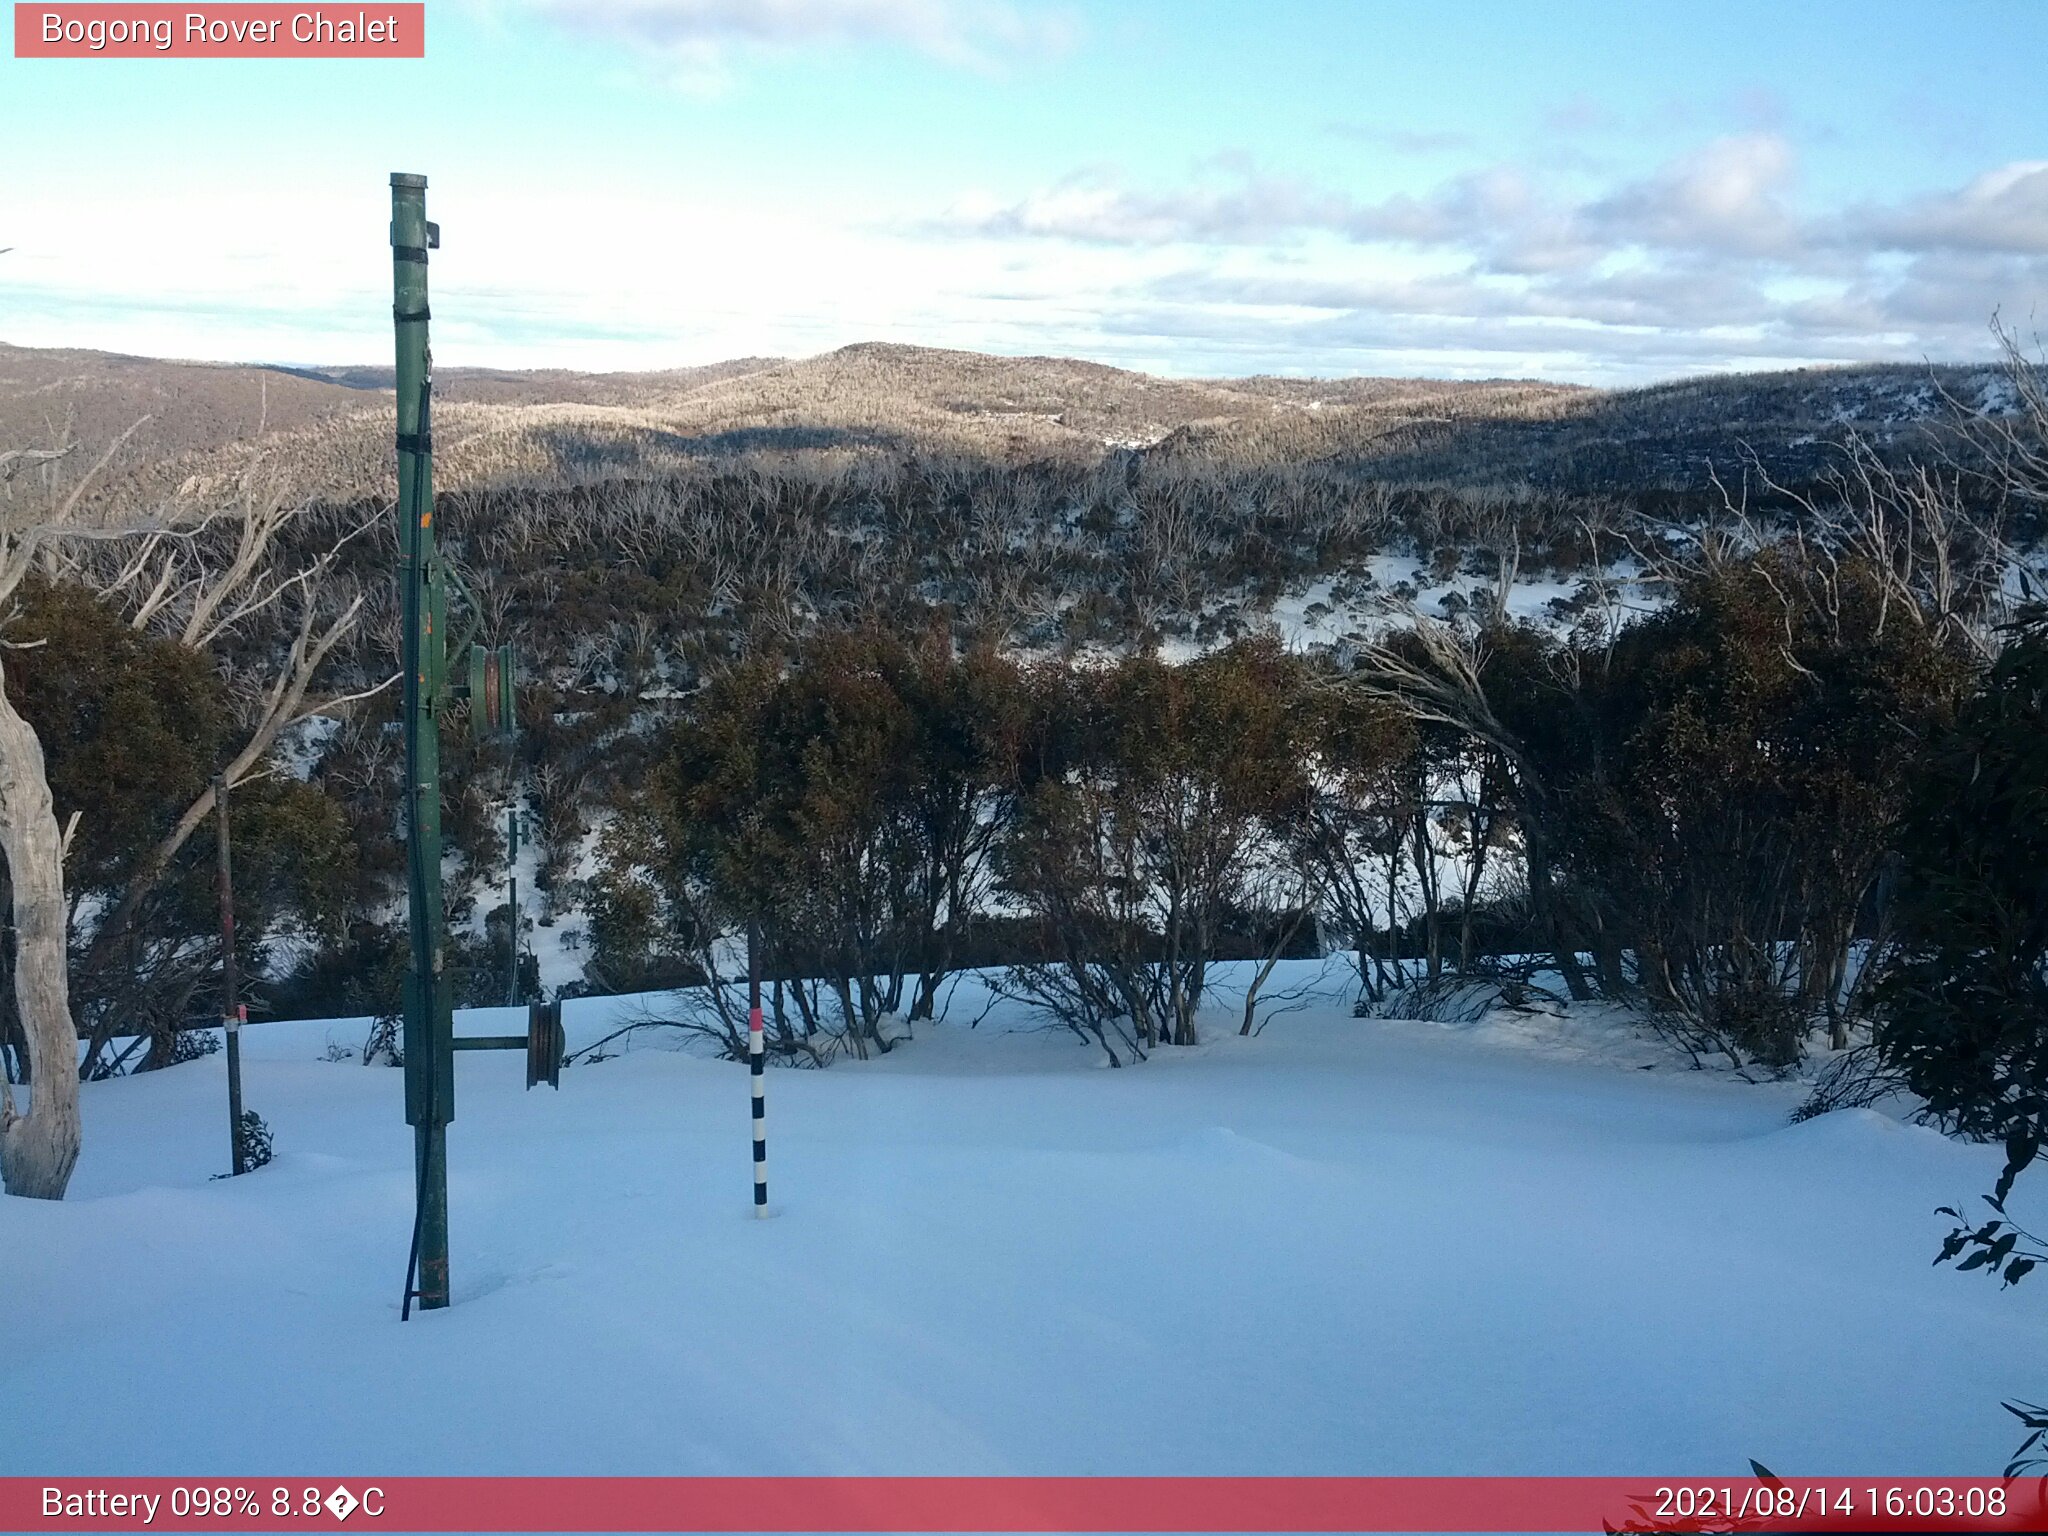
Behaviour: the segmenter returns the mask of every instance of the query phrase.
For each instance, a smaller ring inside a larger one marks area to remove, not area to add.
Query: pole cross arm
[[[559,1090],[559,1072],[566,1054],[566,1038],[561,1016],[561,1003],[557,1002],[529,1004],[527,1034],[459,1036],[452,1042],[456,1051],[521,1050],[526,1051],[526,1086],[529,1090],[542,1082]]]

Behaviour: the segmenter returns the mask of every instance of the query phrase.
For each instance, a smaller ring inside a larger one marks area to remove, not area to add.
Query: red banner
[[[1555,1532],[2048,1531],[2048,1503],[2037,1480],[1836,1478],[1794,1479],[1449,1478],[839,1477],[715,1478],[265,1478],[211,1479],[0,1478],[0,1530],[558,1532],[1335,1532]]]
[[[14,9],[15,57],[88,58],[424,58],[425,6],[423,2],[313,5],[233,3],[192,5],[103,3],[37,4],[16,2]]]

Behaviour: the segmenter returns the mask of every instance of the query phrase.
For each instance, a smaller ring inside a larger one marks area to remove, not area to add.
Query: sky
[[[1620,385],[1706,372],[1875,360],[1964,360],[1992,355],[1994,318],[2028,338],[2048,323],[2048,4],[1716,0],[1712,6],[1483,0],[432,0],[424,60],[0,59],[0,314],[0,340],[192,358],[308,364],[380,362],[389,356],[388,172],[422,171],[443,242],[432,267],[435,358],[443,365],[652,369],[882,341],[1090,359],[1172,375],[1514,376]]]

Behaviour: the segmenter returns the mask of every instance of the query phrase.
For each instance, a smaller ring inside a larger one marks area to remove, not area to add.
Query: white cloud
[[[1753,133],[1718,139],[1680,158],[1653,174],[1589,205],[1584,212],[1589,227],[1606,241],[1687,250],[1720,250],[1756,254],[1780,253],[1799,241],[1798,223],[1783,201],[1793,178],[1795,157],[1789,142],[1775,133]]]
[[[950,65],[983,70],[995,70],[1016,59],[1060,51],[1073,44],[1077,22],[1065,7],[1017,4],[1009,0],[527,0],[533,10],[564,27],[623,44],[647,54],[691,84],[710,86],[721,82],[735,54],[880,43],[904,47]]]
[[[1961,189],[1909,199],[1892,208],[1859,209],[1847,222],[1846,237],[1904,250],[1944,250],[2036,256],[2048,253],[2048,160],[2012,162],[1977,177]]]
[[[2029,312],[2048,303],[2048,161],[2010,164],[1957,187],[1847,208],[1803,207],[1797,153],[1783,133],[1761,129],[1711,139],[1637,177],[1596,185],[1536,163],[1505,163],[1448,177],[1419,192],[1368,200],[1238,161],[1214,161],[1179,185],[1139,187],[1108,172],[1091,172],[1007,201],[986,196],[956,205],[938,226],[971,244],[1123,254],[1127,273],[1106,326],[1134,336],[1264,347],[1270,356],[1350,347],[1407,353],[1437,337],[1448,355],[1524,357],[1529,371],[1554,372],[1565,358],[1593,377],[1693,359],[1798,361],[1983,356],[1993,313]],[[1144,270],[1151,255],[1173,258],[1167,270]]]
[[[878,214],[867,188],[698,192],[596,180],[565,190],[556,217],[535,225],[524,182],[451,179],[434,193],[445,236],[434,267],[438,353],[447,365],[657,367],[882,339],[1025,353],[1063,353],[1183,373],[1271,371],[1529,374],[1612,383],[1723,366],[1988,354],[1990,315],[2048,311],[2048,239],[2030,223],[2046,165],[2026,162],[1879,204],[1822,210],[1801,204],[1798,162],[1782,140],[1746,135],[1708,142],[1635,179],[1594,181],[1543,162],[1495,165],[1423,183],[1406,196],[1372,198],[1233,158],[1213,158],[1176,183],[1143,185],[1107,170],[1077,174],[1025,196],[963,198],[941,219],[912,204]],[[342,199],[313,185],[286,196],[256,225],[235,217],[232,191],[213,184],[78,203],[59,185],[11,204],[16,251],[0,259],[0,335],[13,342],[292,362],[372,362],[389,352],[389,293],[381,264],[363,261],[362,230],[382,228],[383,190],[374,177]],[[608,231],[599,253],[582,231]]]
[[[1342,228],[1364,211],[1343,196],[1317,191],[1297,181],[1230,166],[1226,183],[1154,193],[1136,191],[1099,172],[1080,172],[1007,205],[981,196],[965,199],[937,222],[936,229],[988,235],[1062,239],[1106,245],[1160,245],[1173,243],[1258,244],[1317,228]]]
[[[1750,134],[1713,141],[1649,176],[1577,203],[1548,190],[1531,172],[1509,163],[1451,177],[1427,194],[1363,200],[1263,170],[1239,157],[1219,158],[1205,182],[1171,189],[1135,189],[1107,172],[1081,172],[1009,202],[983,196],[958,203],[939,224],[958,233],[1056,238],[1107,244],[1264,243],[1324,232],[1354,241],[1456,246],[1491,253],[1498,264],[1516,270],[1544,270],[1584,263],[1619,245],[1764,251],[1782,246],[1794,235],[1795,223],[1782,202],[1795,162],[1790,146],[1773,134]]]

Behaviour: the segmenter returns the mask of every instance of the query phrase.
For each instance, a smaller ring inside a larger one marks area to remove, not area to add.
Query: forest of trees
[[[1989,681],[1956,627],[1904,619],[1886,578],[1838,556],[1776,545],[1697,571],[1660,611],[1600,642],[1507,623],[1398,632],[1351,662],[1289,655],[1270,639],[1240,642],[1176,667],[1142,655],[1091,665],[1029,663],[871,631],[815,636],[786,658],[725,673],[659,741],[645,788],[611,825],[595,901],[593,969],[619,988],[659,975],[717,978],[727,937],[752,923],[789,988],[785,1048],[885,1048],[881,1020],[927,1016],[942,978],[962,965],[1005,965],[1010,986],[1123,1060],[1194,1038],[1211,963],[1341,948],[1355,963],[1363,1011],[1426,1012],[1470,982],[1629,1003],[1695,1054],[1773,1070],[1797,1064],[1823,1032],[1838,1050],[1872,1017],[1870,954],[1894,949],[1910,818],[1958,718]]]
[[[798,1065],[885,1051],[946,1004],[968,968],[1123,1064],[1270,1016],[1279,959],[1329,954],[1354,967],[1361,1015],[1436,1015],[1498,1003],[1616,1002],[1700,1059],[1776,1074],[1827,1048],[1822,1106],[1909,1087],[1950,1127],[2001,1136],[2048,1104],[2048,1002],[2042,968],[2041,620],[2013,551],[2039,542],[2039,410],[1998,426],[1971,467],[1916,471],[1853,443],[1830,479],[1683,505],[1387,488],[1338,463],[1237,469],[1118,453],[1092,469],[880,458],[837,467],[715,464],[690,481],[448,498],[470,605],[483,634],[519,634],[530,668],[514,757],[448,732],[450,897],[459,998],[498,1002],[518,931],[501,901],[503,809],[516,800],[538,850],[542,920],[586,923],[585,988],[672,992],[671,1023],[739,1052],[738,945],[753,930],[775,989],[774,1051]],[[252,484],[183,533],[43,540],[21,566],[7,623],[6,699],[39,730],[62,848],[69,996],[89,1075],[168,1064],[219,973],[207,822],[216,772],[233,784],[241,961],[262,1009],[389,1014],[402,966],[391,623],[383,508],[283,505]],[[1472,600],[1304,654],[1218,609],[1393,548],[1473,578]],[[1544,623],[1513,617],[1505,600],[1517,570],[1583,575],[1579,598]],[[21,1082],[30,1044],[12,1004],[0,1017],[0,1058]],[[1636,567],[1634,607],[1606,579],[1618,557]]]

